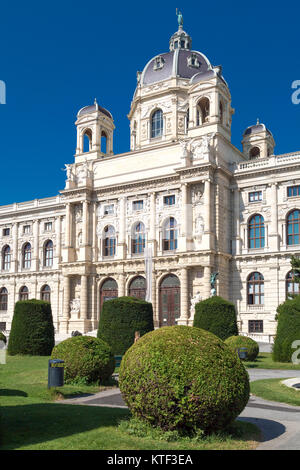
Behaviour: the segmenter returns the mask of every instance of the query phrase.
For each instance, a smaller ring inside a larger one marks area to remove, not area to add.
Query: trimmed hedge
[[[74,336],[63,341],[54,347],[51,356],[52,359],[61,359],[65,361],[65,382],[68,382],[81,380],[86,383],[102,382],[110,378],[115,368],[115,360],[109,345],[100,339],[88,336]]]
[[[236,313],[234,304],[218,296],[214,296],[196,304],[195,309],[195,314],[193,326],[207,330],[224,340],[229,337],[238,335],[238,329],[236,317]]]
[[[6,345],[7,341],[7,338],[6,337],[2,332],[1,330],[0,333],[0,341],[3,341]]]
[[[187,326],[173,326],[161,328],[146,334],[127,351],[123,358],[119,373],[119,383],[122,396],[134,416],[162,429],[187,431],[198,427],[207,433],[223,429],[233,421],[241,412],[247,404],[249,397],[249,379],[245,368],[235,353],[220,339],[211,333],[201,329]]]
[[[278,323],[277,324],[277,330],[273,346],[272,357],[273,361],[284,362],[292,362],[292,355],[296,349],[291,347],[292,343],[296,340],[300,340],[300,294],[294,298],[287,300],[278,306],[277,311],[278,315],[277,316]]]
[[[259,346],[257,342],[250,338],[245,336],[231,336],[225,340],[225,344],[226,344],[232,349],[235,351],[239,348],[243,348],[243,347],[247,348],[247,356],[246,360],[249,361],[255,361],[258,355],[259,351]]]
[[[20,301],[16,302],[14,312],[8,346],[8,355],[32,355],[49,356],[55,343],[54,328],[50,302],[33,299],[32,300]]]
[[[126,297],[124,296],[104,302],[100,318],[97,337],[107,342],[112,347],[113,355],[123,355],[126,351],[134,342],[135,332],[139,331],[141,336],[154,329],[152,304],[141,299],[133,297]]]

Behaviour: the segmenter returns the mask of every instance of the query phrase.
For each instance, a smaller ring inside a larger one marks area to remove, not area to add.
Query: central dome
[[[208,59],[202,53],[185,49],[175,49],[175,50],[155,56],[148,62],[143,71],[141,77],[141,85],[147,85],[171,78],[179,77],[181,78],[190,79],[195,75],[205,73],[212,69],[212,67]]]

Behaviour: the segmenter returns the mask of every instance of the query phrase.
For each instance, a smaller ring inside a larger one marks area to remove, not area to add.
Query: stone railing
[[[12,203],[14,204],[0,206],[0,215],[2,214],[18,211],[48,206],[55,206],[55,205],[60,203],[61,202],[61,198],[58,194],[58,196],[50,197],[42,199],[36,199],[32,201],[28,201],[17,203]]]
[[[233,164],[233,171],[236,173],[245,172],[249,172],[249,170],[255,170],[259,169],[275,167],[290,164],[296,163],[300,163],[300,152],[296,152],[294,153],[284,154],[276,156],[271,156],[267,158],[251,160],[244,162],[238,163]]]

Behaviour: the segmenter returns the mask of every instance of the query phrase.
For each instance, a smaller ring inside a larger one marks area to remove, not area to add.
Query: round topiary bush
[[[135,332],[138,331],[141,336],[154,329],[152,304],[141,299],[133,297],[120,297],[104,302],[100,318],[97,336],[107,342],[112,347],[113,355],[123,355],[128,348],[134,343]]]
[[[277,330],[273,347],[272,355],[273,361],[286,362],[291,362],[293,353],[297,350],[292,347],[293,342],[300,339],[300,294],[294,298],[287,300],[277,307]]]
[[[7,343],[7,339],[5,335],[4,336],[3,332],[0,331],[0,341],[4,342],[6,344]]]
[[[88,336],[74,336],[63,341],[54,347],[51,356],[52,359],[61,359],[65,361],[65,381],[67,382],[80,380],[86,383],[99,382],[99,383],[109,379],[114,371],[115,365],[115,360],[109,345],[100,339]]]
[[[233,351],[237,351],[238,348],[247,348],[247,359],[245,359],[249,361],[253,361],[257,358],[259,351],[259,346],[257,342],[250,338],[245,336],[231,336],[225,340],[225,344],[227,344]]]
[[[214,296],[196,304],[193,326],[204,329],[211,332],[223,340],[234,335],[238,335],[238,329],[236,317],[236,313],[234,304],[218,296]]]
[[[119,380],[120,389],[123,397],[133,415],[165,430],[187,430],[197,427],[206,432],[210,432],[222,429],[231,423],[241,412],[247,404],[249,397],[249,382],[248,375],[243,365],[235,353],[221,340],[213,334],[201,329],[185,326],[173,326],[158,329],[145,335],[128,350],[124,356],[120,367]]]
[[[46,356],[50,355],[55,342],[53,321],[51,308],[51,304],[46,301],[31,299],[33,300],[20,301],[16,302],[14,312],[8,346],[8,355],[37,355]]]

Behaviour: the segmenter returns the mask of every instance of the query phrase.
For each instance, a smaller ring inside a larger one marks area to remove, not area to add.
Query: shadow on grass
[[[284,433],[286,429],[284,425],[276,421],[261,418],[243,417],[239,417],[238,420],[240,421],[249,422],[259,427],[262,433],[261,440],[261,442],[265,442],[269,441],[278,437]]]
[[[16,396],[27,397],[28,395],[27,393],[21,390],[7,389],[0,389],[0,396]]]
[[[258,368],[260,363],[262,363],[264,358],[260,356],[258,356],[255,361],[245,361],[244,364],[246,368]]]
[[[113,426],[117,426],[120,420],[129,415],[129,411],[124,409],[100,408],[80,405],[80,406],[57,404],[29,404],[31,405],[11,406],[5,406],[1,407],[1,433],[0,440],[2,449],[11,450],[35,445],[62,438],[69,438],[73,435],[93,430],[102,427]],[[66,441],[66,449],[69,445]]]

